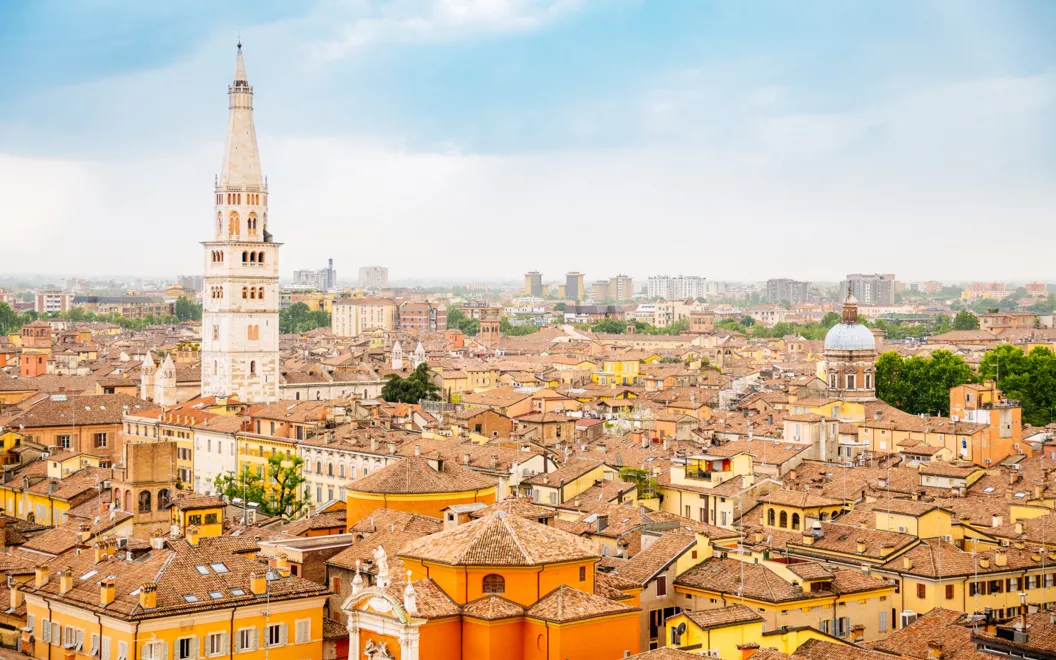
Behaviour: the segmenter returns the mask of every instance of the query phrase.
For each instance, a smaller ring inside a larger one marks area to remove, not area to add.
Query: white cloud
[[[343,57],[360,48],[377,43],[441,42],[482,34],[520,32],[534,30],[547,25],[581,8],[587,0],[349,0],[344,3],[325,5],[324,10],[310,17],[309,22],[319,21],[328,26],[330,33],[314,47],[317,54],[328,59]]]

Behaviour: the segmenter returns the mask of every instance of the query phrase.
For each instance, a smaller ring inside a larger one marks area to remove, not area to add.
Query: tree
[[[429,379],[429,369],[427,363],[421,363],[407,378],[403,378],[397,374],[390,374],[381,392],[382,399],[388,402],[399,402],[411,404],[416,404],[423,399],[438,400],[438,389]]]
[[[263,506],[266,500],[261,478],[247,466],[243,467],[242,473],[236,474],[232,471],[216,477],[214,484],[217,493],[231,500],[238,498],[246,502],[254,502]]]
[[[598,321],[592,326],[592,330],[597,333],[608,334],[623,334],[626,329],[626,324],[615,319],[607,318]]]
[[[506,316],[500,319],[500,329],[503,334],[509,336],[522,336],[534,333],[538,331],[538,327],[531,323],[522,323],[518,325],[513,325]]]
[[[959,311],[953,320],[953,329],[958,331],[973,330],[979,329],[979,321],[977,316],[966,310]]]
[[[973,380],[973,373],[967,363],[960,357],[948,351],[939,350],[926,358],[918,355],[905,359],[895,352],[886,352],[879,357],[875,366],[877,396],[884,401],[905,412],[913,414],[927,413],[945,416],[949,414],[949,389]]]
[[[716,328],[721,328],[742,334],[747,334],[747,330],[745,326],[732,319],[723,319],[715,323]]]
[[[280,311],[280,334],[300,334],[317,328],[330,326],[332,316],[327,312],[322,310],[312,311],[306,303],[299,302],[293,304],[287,309]]]
[[[25,323],[15,310],[6,303],[0,303],[0,334],[5,335],[19,330]]]
[[[755,320],[750,316],[744,316],[740,321],[740,325],[746,327],[750,327],[755,324]]]
[[[827,330],[830,329],[841,321],[841,316],[835,312],[829,312],[820,320],[820,325]]]
[[[175,301],[175,315],[180,322],[191,321],[189,320],[197,321],[201,320],[202,314],[202,306],[191,301],[182,295]]]
[[[288,520],[298,518],[307,505],[308,492],[304,485],[306,481],[302,468],[304,461],[299,455],[293,454],[289,455],[274,453],[268,457],[267,474],[271,485],[267,490],[267,498],[264,508],[267,514],[273,516],[281,516]]]
[[[452,307],[448,309],[446,320],[449,328],[456,328],[463,332],[466,336],[473,336],[479,334],[479,321],[475,319],[470,319],[457,307]]]
[[[1049,348],[1036,347],[1026,354],[1018,347],[1005,344],[987,352],[981,361],[979,367],[980,379],[994,381],[1007,398],[1021,402],[1023,421],[1036,426],[1044,426],[1052,421],[1056,410],[1056,357]]]
[[[557,311],[563,312],[567,310],[567,306],[565,302],[559,302],[554,305],[554,310]]]

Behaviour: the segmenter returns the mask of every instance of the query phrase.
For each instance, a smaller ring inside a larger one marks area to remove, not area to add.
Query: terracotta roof
[[[604,461],[577,458],[573,458],[568,461],[559,469],[549,473],[539,473],[523,481],[522,484],[558,487],[563,480],[568,483],[597,468],[604,465]]]
[[[364,532],[371,533],[383,531],[399,531],[416,532],[422,534],[431,534],[439,532],[443,529],[443,522],[439,519],[421,515],[383,508],[373,510],[371,514],[354,524],[348,531],[353,532]]]
[[[803,643],[792,655],[793,660],[892,660],[890,654],[877,651],[872,651],[855,645],[825,641],[814,638]]]
[[[674,533],[669,533],[662,536],[647,547],[636,554],[620,566],[615,572],[619,576],[640,586],[644,586],[663,570],[686,552],[696,545],[696,539],[692,536]]]
[[[624,660],[699,660],[701,656],[697,654],[683,651],[667,647],[663,647],[630,656]]]
[[[459,465],[453,461],[447,460],[442,462],[441,470],[434,469],[427,458],[419,456],[410,456],[387,466],[364,477],[350,482],[346,485],[346,491],[386,494],[419,494],[457,492],[487,489],[497,486],[497,480],[491,477]]]
[[[462,615],[490,621],[520,617],[524,615],[526,611],[524,607],[516,603],[496,595],[491,595],[469,602],[462,606]]]
[[[760,498],[761,502],[801,508],[826,507],[842,505],[843,501],[818,495],[809,491],[797,491],[782,489],[775,490]]]
[[[724,607],[706,610],[688,610],[681,613],[702,629],[709,629],[741,624],[759,622],[765,620],[756,611],[742,604],[735,604]]]
[[[995,657],[977,650],[970,639],[972,631],[971,626],[958,625],[965,621],[967,615],[961,612],[940,608],[935,608],[919,616],[915,621],[902,629],[892,631],[890,636],[873,644],[872,649],[904,656],[925,660],[929,657],[928,644],[933,641],[941,641],[944,660],[985,660]],[[1045,612],[1044,616],[1047,621],[1049,615]]]
[[[546,595],[527,610],[526,615],[531,618],[540,619],[557,623],[561,623],[617,614],[637,612],[639,608],[633,607],[597,596],[565,585],[561,585]]]
[[[506,499],[481,509],[474,511],[469,514],[471,518],[481,518],[498,511],[503,511],[509,514],[533,520],[538,520],[544,518],[552,518],[556,516],[556,511],[551,508],[539,505],[526,498],[515,497]]]
[[[404,548],[401,556],[452,565],[495,566],[532,566],[578,560],[589,560],[601,556],[591,541],[545,525],[499,511],[490,515],[442,532],[413,541]]]

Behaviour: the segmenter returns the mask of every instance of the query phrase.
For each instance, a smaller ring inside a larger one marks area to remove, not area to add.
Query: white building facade
[[[647,285],[647,297],[671,300],[693,298],[704,298],[708,295],[706,278],[698,276],[684,276],[680,275],[676,277],[664,276],[653,276],[648,278]]]
[[[253,89],[248,83],[241,47],[239,43],[234,81],[229,88],[229,120],[223,165],[215,190],[216,213],[213,240],[203,242],[205,250],[202,332],[202,395],[207,396],[236,395],[245,402],[271,402],[279,399],[279,324],[278,255],[280,244],[273,242],[268,223],[268,191],[262,173],[253,118]]]

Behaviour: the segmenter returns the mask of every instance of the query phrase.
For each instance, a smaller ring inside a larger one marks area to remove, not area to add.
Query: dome
[[[832,327],[825,336],[824,350],[847,351],[876,351],[875,339],[871,331],[863,325],[856,323],[841,323]]]

